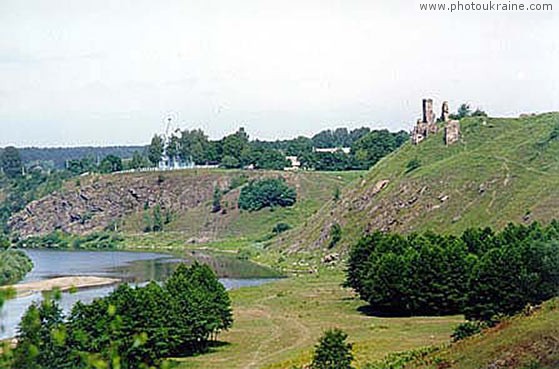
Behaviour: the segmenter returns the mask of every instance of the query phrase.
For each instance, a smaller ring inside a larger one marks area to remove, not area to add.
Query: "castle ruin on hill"
[[[434,111],[432,99],[423,99],[422,104],[422,118],[419,118],[412,132],[411,137],[412,144],[417,145],[430,135],[437,133],[440,127],[438,122],[443,122],[445,144],[448,145],[452,144],[458,141],[460,137],[460,122],[457,120],[450,119],[450,113],[449,106],[447,101],[443,102],[441,110],[441,115],[438,121]]]

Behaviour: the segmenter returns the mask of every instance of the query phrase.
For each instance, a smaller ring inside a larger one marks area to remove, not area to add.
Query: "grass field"
[[[265,369],[291,368],[292,366],[308,363],[311,359],[313,347],[324,329],[336,327],[341,328],[349,334],[349,340],[354,343],[355,364],[358,369],[368,362],[380,359],[390,352],[447,342],[454,326],[463,321],[461,316],[445,317],[383,318],[366,315],[359,310],[365,304],[357,299],[351,291],[340,286],[344,276],[338,272],[326,272],[326,274],[289,278],[258,287],[240,289],[231,292],[235,318],[233,329],[222,334],[219,338],[224,344],[214,349],[209,353],[197,357],[180,359],[179,369],[195,368],[214,369],[228,368]]]

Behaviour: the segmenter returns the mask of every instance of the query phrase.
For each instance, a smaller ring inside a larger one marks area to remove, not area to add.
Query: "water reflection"
[[[33,261],[34,268],[21,283],[41,280],[63,276],[72,276],[79,275],[109,277],[118,278],[138,286],[150,280],[163,281],[169,276],[180,262],[190,263],[194,260],[198,260],[211,266],[221,278],[220,280],[228,290],[248,286],[255,286],[271,281],[271,277],[278,277],[274,272],[261,266],[232,258],[216,258],[206,254],[196,253],[189,254],[187,259],[182,259],[165,254],[113,251],[68,251],[46,250],[28,250],[27,252]],[[0,325],[3,329],[0,333],[0,339],[9,338],[15,336],[17,327],[24,313],[33,302],[43,299],[39,292],[31,295],[7,301],[0,313]],[[116,286],[106,286],[85,289],[72,293],[63,293],[60,302],[61,307],[67,315],[77,301],[88,303],[99,297],[107,296]],[[248,277],[267,277],[265,278],[246,278]]]

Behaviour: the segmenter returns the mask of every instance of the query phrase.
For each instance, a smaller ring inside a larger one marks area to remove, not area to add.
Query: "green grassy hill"
[[[437,351],[418,361],[405,367],[407,369],[436,369],[440,368],[457,369],[477,369],[482,368],[507,369],[548,369],[559,368],[559,305],[559,300],[555,299],[545,303],[531,315],[527,316],[522,314],[504,322],[494,328],[485,331],[481,334],[464,340]]]
[[[339,201],[330,201],[315,215],[306,222],[306,228],[292,232],[279,245],[290,252],[317,250],[324,251],[328,245],[332,224],[339,223],[342,228],[342,238],[337,247],[343,249],[365,232],[377,229],[404,232],[420,231],[429,229],[439,232],[456,234],[469,227],[476,226],[491,226],[499,228],[510,222],[548,221],[559,216],[559,112],[515,119],[509,118],[467,118],[461,121],[462,138],[458,143],[445,147],[442,131],[416,146],[407,144],[397,151],[381,160],[365,177],[344,189]],[[414,163],[420,166],[412,170]]]

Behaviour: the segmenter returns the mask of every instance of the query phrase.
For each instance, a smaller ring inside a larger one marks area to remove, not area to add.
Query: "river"
[[[173,271],[176,264],[182,260],[168,254],[118,251],[69,251],[47,250],[28,250],[27,252],[34,264],[34,268],[20,283],[29,282],[64,276],[94,276],[118,278],[134,284],[139,284],[151,280],[162,281]],[[43,298],[39,292],[31,295],[6,301],[0,315],[0,340],[15,336],[18,324],[27,308],[35,301],[39,301]],[[204,262],[211,260],[220,278],[221,283],[228,289],[259,285],[274,280],[269,278],[250,278],[249,274],[241,278],[231,278],[226,276],[239,274],[237,270],[227,271],[229,265],[235,265],[234,269],[241,269],[238,261],[226,262],[220,259],[214,259],[206,253],[203,257]],[[68,313],[75,302],[80,301],[87,303],[98,297],[107,296],[116,286],[100,287],[83,289],[73,293],[63,293],[59,302],[64,312]],[[247,269],[255,268],[253,265]]]

